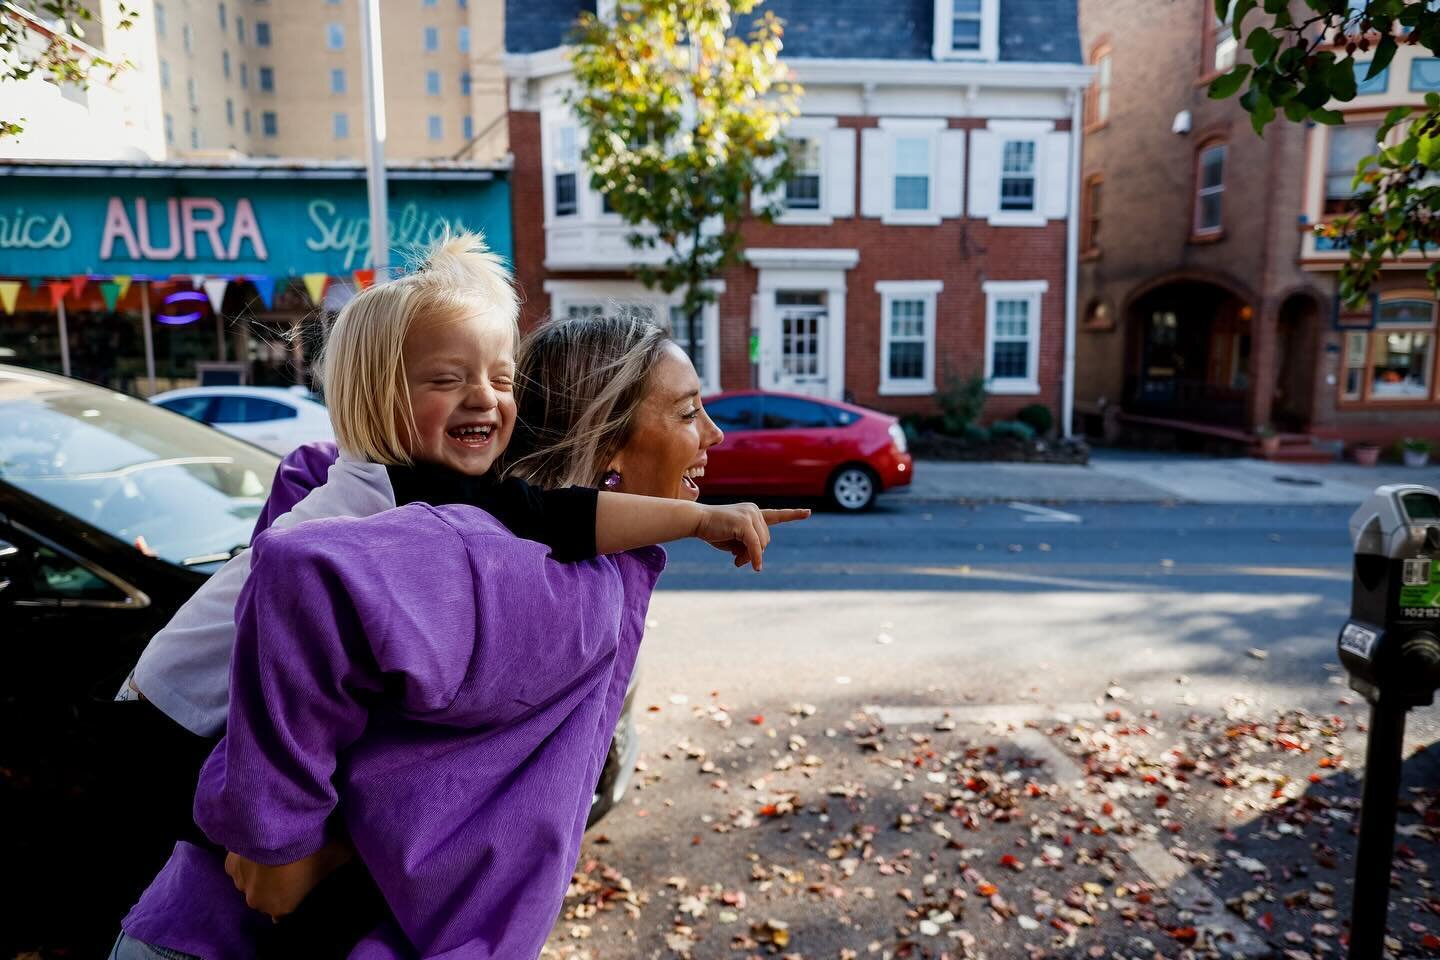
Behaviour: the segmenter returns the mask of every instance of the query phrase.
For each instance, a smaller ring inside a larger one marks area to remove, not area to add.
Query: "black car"
[[[40,946],[102,956],[124,913],[169,855],[175,823],[187,821],[194,783],[178,781],[176,771],[195,768],[211,746],[147,707],[113,700],[148,640],[219,566],[248,544],[279,461],[273,454],[136,398],[54,375],[0,365],[0,857],[10,890],[0,925],[0,958]],[[591,812],[592,824],[619,799],[629,781],[636,747],[631,716],[633,681]]]

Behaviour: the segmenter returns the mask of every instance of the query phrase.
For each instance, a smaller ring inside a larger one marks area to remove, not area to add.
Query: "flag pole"
[[[365,125],[367,140],[366,160],[370,229],[370,265],[375,271],[375,282],[384,282],[389,277],[389,244],[386,179],[384,150],[387,134],[380,25],[380,0],[358,0],[361,34]]]

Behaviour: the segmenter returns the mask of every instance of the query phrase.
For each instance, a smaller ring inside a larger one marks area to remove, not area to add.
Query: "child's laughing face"
[[[435,463],[469,475],[480,476],[491,470],[511,438],[516,418],[516,405],[513,392],[515,372],[513,325],[480,316],[474,316],[459,320],[419,320],[409,332],[403,348],[404,367],[417,436],[412,436],[401,414],[400,434],[408,438],[407,451],[415,460]]]

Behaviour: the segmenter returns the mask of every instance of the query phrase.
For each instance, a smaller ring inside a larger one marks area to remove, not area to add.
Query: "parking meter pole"
[[[1407,707],[1381,701],[1372,706],[1368,740],[1354,884],[1348,960],[1382,960],[1386,928],[1403,753],[1403,739]]]

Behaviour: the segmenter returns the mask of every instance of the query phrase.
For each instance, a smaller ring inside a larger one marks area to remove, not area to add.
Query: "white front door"
[[[830,327],[826,296],[824,292],[776,291],[773,311],[775,344],[778,348],[777,362],[772,366],[770,383],[765,388],[823,397],[828,395],[829,379]]]

